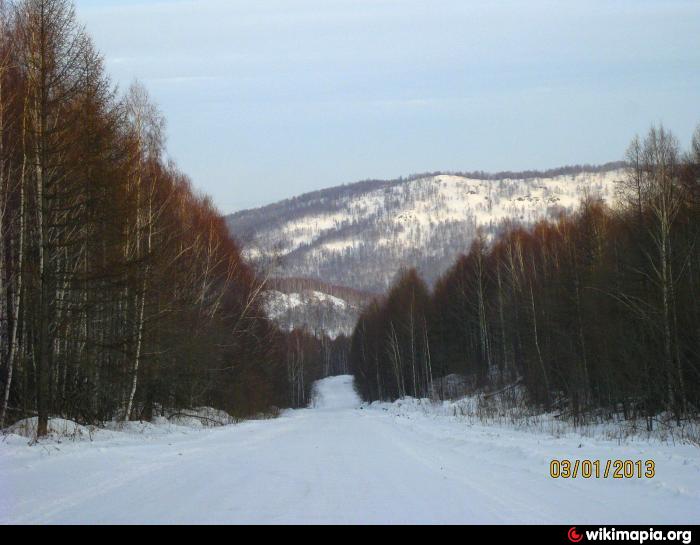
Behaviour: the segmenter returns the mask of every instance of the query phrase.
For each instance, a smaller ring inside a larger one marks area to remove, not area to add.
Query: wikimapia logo
[[[655,530],[652,527],[647,530],[621,530],[613,528],[601,527],[595,530],[587,530],[582,533],[578,531],[575,526],[569,529],[567,533],[568,540],[574,543],[580,543],[584,538],[588,541],[612,541],[633,542],[642,544],[649,541],[679,541],[686,545],[692,542],[692,530]]]

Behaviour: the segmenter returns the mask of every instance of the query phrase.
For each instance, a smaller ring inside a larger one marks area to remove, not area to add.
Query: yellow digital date
[[[656,469],[654,460],[623,460],[619,459],[602,461],[600,460],[578,459],[571,460],[567,459],[553,459],[550,463],[550,477],[556,479],[568,479],[572,478],[597,479],[626,479],[641,478],[652,479],[655,475]]]

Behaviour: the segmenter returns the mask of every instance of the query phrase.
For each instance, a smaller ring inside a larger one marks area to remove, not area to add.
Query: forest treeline
[[[542,221],[528,229],[514,225],[504,226],[496,237],[477,236],[470,248],[437,282],[432,293],[415,270],[402,271],[387,296],[369,306],[359,320],[352,337],[350,363],[362,395],[368,400],[391,400],[404,396],[442,396],[440,378],[454,373],[466,377],[474,391],[501,391],[517,385],[525,391],[528,405],[556,411],[580,421],[594,415],[645,418],[650,429],[659,413],[671,415],[677,420],[698,416],[700,400],[700,130],[696,131],[689,152],[683,153],[677,139],[662,127],[652,127],[644,139],[634,139],[626,155],[627,175],[619,186],[619,205],[612,209],[593,197],[585,197],[576,213],[551,221]]]
[[[221,217],[208,198],[195,193],[187,177],[165,158],[164,119],[141,84],[133,84],[123,96],[118,96],[105,73],[102,59],[86,32],[77,24],[72,3],[67,0],[26,0],[0,4],[0,396],[0,426],[25,417],[38,416],[38,435],[46,433],[48,416],[61,416],[88,424],[114,419],[150,419],[156,411],[208,405],[242,417],[278,407],[306,404],[312,382],[328,367],[329,345],[302,332],[282,333],[263,316],[258,298],[265,283],[244,262]]]

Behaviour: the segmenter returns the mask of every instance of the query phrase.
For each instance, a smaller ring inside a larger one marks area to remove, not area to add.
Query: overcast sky
[[[662,122],[686,144],[700,117],[700,0],[519,0],[76,0],[78,13],[104,55],[108,72],[122,90],[136,77],[146,85],[168,120],[168,152],[201,190],[211,194],[223,213],[260,205],[311,190],[369,178],[389,178],[431,170],[516,170],[619,160],[633,134],[645,131],[651,122]]]

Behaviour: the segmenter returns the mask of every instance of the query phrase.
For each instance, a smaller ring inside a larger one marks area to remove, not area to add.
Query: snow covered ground
[[[569,435],[560,437],[491,426],[474,425],[420,412],[391,411],[387,405],[362,406],[352,389],[351,377],[333,377],[317,383],[314,408],[284,412],[281,418],[199,430],[174,429],[167,433],[98,432],[92,440],[52,441],[29,447],[25,438],[10,434],[0,441],[0,523],[488,523],[647,524],[700,522],[700,449],[694,446],[631,442],[627,445]],[[549,475],[550,459],[654,459],[657,473],[653,479],[595,479],[553,480]]]

